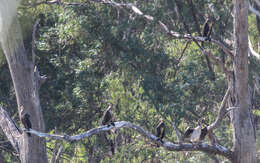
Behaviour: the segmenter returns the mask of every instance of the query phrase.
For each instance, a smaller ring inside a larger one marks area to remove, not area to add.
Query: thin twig
[[[55,158],[55,163],[59,163],[59,161],[62,151],[64,147],[62,144],[59,148]]]
[[[173,122],[171,123],[176,133],[177,139],[178,139],[178,143],[182,143],[183,141],[180,133],[178,129],[174,123]]]

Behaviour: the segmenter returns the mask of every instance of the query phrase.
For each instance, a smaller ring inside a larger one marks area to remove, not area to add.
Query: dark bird
[[[184,135],[184,140],[185,140],[189,139],[191,135],[194,130],[194,128],[192,128],[188,127],[185,132]]]
[[[21,106],[20,109],[20,119],[24,127],[25,128],[29,131],[32,127],[32,125],[30,121],[30,115],[27,113],[25,111],[23,106]],[[29,133],[26,134],[29,136],[31,136],[31,134]]]
[[[210,34],[211,36],[212,28],[213,24],[211,20],[210,20],[208,15],[206,15],[206,20],[203,25],[202,31],[202,35],[205,39],[205,41],[211,41]],[[215,81],[215,77],[216,79],[215,74],[213,68],[209,59],[207,55],[206,54],[206,59],[209,71],[210,71],[211,79],[213,81]],[[201,44],[202,48],[204,48],[204,41],[202,41]]]
[[[157,127],[156,128],[156,137],[158,137],[157,141],[159,141],[160,140],[163,144],[163,142],[162,138],[163,139],[165,135],[165,129],[166,127],[162,119],[160,119],[160,121]]]
[[[109,106],[104,113],[102,123],[102,125],[108,125],[109,128],[110,124],[114,126],[115,126],[114,122],[113,121],[112,113],[111,112],[113,108],[113,104],[109,104]]]
[[[210,24],[210,18],[209,20],[208,15],[206,19],[206,20],[203,25],[202,31],[202,35],[205,39],[205,41],[211,41],[210,34],[211,36],[212,28],[212,24]],[[204,47],[204,41],[202,41],[201,46]]]
[[[205,126],[205,127],[201,129],[201,134],[199,140],[201,141],[205,139],[205,137],[207,134],[208,133],[207,126]]]

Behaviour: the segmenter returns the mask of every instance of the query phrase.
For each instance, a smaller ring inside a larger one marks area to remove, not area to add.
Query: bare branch
[[[186,50],[189,46],[191,42],[192,41],[188,41],[185,46],[181,53],[181,54],[177,60],[175,61],[177,61],[174,71],[173,75],[174,73],[173,77],[174,76],[175,79],[177,73],[180,68],[179,64],[184,55],[184,54]]]
[[[142,135],[147,138],[152,142],[154,142],[159,145],[164,147],[166,150],[173,151],[202,151],[208,153],[212,153],[216,154],[221,155],[231,160],[233,156],[233,152],[228,149],[218,144],[214,145],[214,146],[206,144],[207,143],[195,144],[175,144],[171,142],[165,142],[157,141],[157,137],[140,127],[129,122],[123,121],[119,121],[121,122],[115,122],[115,126],[102,126],[95,128],[91,129],[88,131],[78,135],[73,136],[65,135],[67,134],[61,135],[54,135],[46,133],[39,132],[31,129],[29,131],[25,129],[21,129],[25,132],[28,132],[37,136],[42,137],[46,137],[52,139],[70,141],[68,142],[79,141],[85,138],[89,138],[91,136],[99,134],[102,132],[105,132],[115,128],[117,129],[122,128],[129,128],[134,130],[138,132]],[[0,108],[0,123],[1,127],[16,150],[19,151],[18,144],[19,143],[19,139],[21,136],[20,130],[18,128],[9,116],[7,112],[1,107]]]
[[[22,135],[21,136],[21,131],[19,129],[13,121],[5,110],[0,105],[0,126],[10,142],[16,151],[17,152],[19,152],[19,148],[20,138]]]
[[[228,99],[230,92],[231,88],[229,87],[226,92],[222,101],[221,105],[219,109],[218,115],[214,123],[212,123],[209,127],[208,125],[208,130],[212,130],[216,128],[220,125],[220,123],[226,112],[225,113],[226,108],[225,110],[226,103]]]
[[[57,154],[55,158],[55,163],[59,163],[59,160],[63,149],[63,145],[62,144],[58,150]]]
[[[256,77],[255,78],[254,88],[258,94],[260,94],[260,77],[258,76]]]
[[[173,122],[171,123],[176,133],[177,139],[178,139],[178,143],[182,143],[183,141],[180,133],[178,129],[174,123]]]
[[[213,39],[210,40],[213,42],[225,52],[223,53],[226,53],[229,57],[230,55],[230,57],[233,61],[234,56],[232,52],[226,47],[225,46],[225,45],[218,41]]]
[[[211,51],[207,50],[204,50],[205,53],[215,62],[224,73],[228,76],[232,75],[230,73],[230,72],[221,61],[212,54]]]
[[[53,163],[55,163],[55,160],[58,146],[58,139],[57,141],[56,139],[54,148],[52,152],[52,157],[50,162]]]
[[[256,4],[260,7],[260,1],[259,0],[255,0],[253,1],[257,3]]]
[[[75,141],[79,141],[83,139],[91,137],[91,136],[99,134],[103,132],[106,132],[112,129],[117,128],[115,129],[124,128],[129,128],[134,130],[138,132],[143,136],[147,138],[152,142],[154,142],[159,145],[164,147],[166,150],[173,151],[202,151],[208,153],[213,153],[224,156],[225,157],[231,160],[233,156],[233,152],[228,149],[218,144],[214,145],[216,146],[209,145],[205,143],[197,144],[175,144],[171,142],[166,142],[157,141],[157,137],[145,130],[143,128],[129,122],[123,121],[119,121],[121,122],[114,122],[115,126],[110,125],[109,127],[107,126],[102,126],[88,130],[88,131],[74,136],[64,135],[54,135],[46,133],[39,132],[31,129],[29,131],[25,131],[37,136],[42,137],[47,137],[51,139],[63,140],[71,142]]]
[[[34,68],[33,74],[34,72],[34,76],[36,81],[35,80],[36,84],[35,88],[36,86],[36,89],[39,89],[42,84],[47,80],[47,76],[45,75],[43,75],[41,76],[37,67],[36,65]]]
[[[258,60],[260,60],[260,55],[255,51],[254,50],[252,46],[251,40],[249,38],[248,40],[249,50],[252,55]]]
[[[258,11],[254,8],[252,6],[249,0],[248,1],[249,7],[249,11],[250,11],[260,18],[260,12]]]

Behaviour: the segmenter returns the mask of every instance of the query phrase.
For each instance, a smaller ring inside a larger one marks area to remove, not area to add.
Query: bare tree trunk
[[[235,54],[233,66],[234,72],[234,78],[230,80],[232,80],[233,89],[231,97],[231,104],[240,108],[232,110],[232,123],[234,131],[233,134],[234,162],[239,163],[256,163],[256,148],[255,141],[254,130],[251,118],[251,114],[249,106],[248,81],[248,0],[234,0],[234,24]]]
[[[43,117],[40,105],[38,90],[39,88],[38,84],[39,80],[38,76],[36,75],[38,72],[34,70],[34,65],[28,59],[21,35],[20,26],[16,19],[11,26],[9,30],[7,35],[6,40],[1,40],[3,50],[6,57],[14,86],[16,95],[17,101],[18,106],[23,106],[26,110],[31,116],[32,128],[39,131],[44,131],[45,129]],[[23,134],[19,149],[20,151],[20,158],[22,163],[44,163],[48,162],[47,159],[45,145],[45,139],[35,136],[29,137],[25,134]]]

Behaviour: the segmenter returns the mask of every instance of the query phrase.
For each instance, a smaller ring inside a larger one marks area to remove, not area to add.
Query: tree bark
[[[234,76],[230,78],[231,85],[233,88],[231,92],[232,93],[231,97],[230,104],[239,108],[233,110],[231,114],[232,125],[234,130],[233,134],[233,138],[234,162],[239,163],[256,163],[256,148],[255,141],[254,130],[251,118],[251,112],[249,106],[248,81],[248,19],[248,0],[235,0],[234,3],[234,39],[235,44],[234,45],[235,49],[234,62],[233,61]]]
[[[25,111],[31,115],[32,128],[36,130],[43,131],[45,130],[44,122],[40,104],[38,91],[39,87],[38,85],[39,80],[37,75],[35,75],[39,73],[34,68],[34,63],[30,62],[26,54],[26,51],[23,43],[20,26],[18,21],[19,20],[15,19],[9,29],[7,37],[3,40],[1,40],[3,50],[8,63],[9,68],[14,86],[18,106],[18,112],[21,105],[27,110]],[[46,153],[45,144],[45,139],[35,136],[29,137],[25,134],[21,137],[20,152],[20,158],[22,163],[44,163],[48,162]]]

